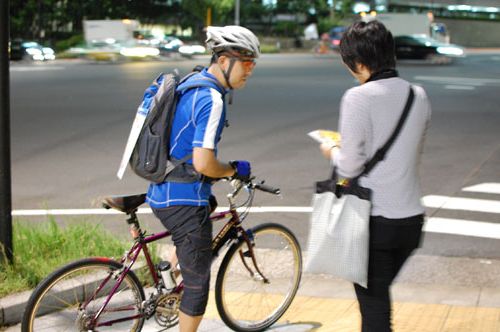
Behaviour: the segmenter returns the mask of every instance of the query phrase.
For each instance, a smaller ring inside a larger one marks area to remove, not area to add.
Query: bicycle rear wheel
[[[300,245],[292,232],[282,225],[271,223],[267,223],[258,226],[246,232],[254,239],[253,250],[258,268],[267,280],[267,283],[256,270],[247,244],[243,239],[231,246],[223,260],[217,275],[215,290],[215,298],[218,311],[222,319],[228,327],[236,331],[254,332],[264,330],[276,322],[287,310],[296,294],[300,283],[302,268],[302,261]]]
[[[140,331],[144,322],[144,318],[141,311],[141,305],[145,298],[143,288],[135,274],[131,271],[126,275],[114,295],[101,313],[95,325],[92,321],[98,312],[120,276],[121,264],[107,258],[89,258],[76,261],[65,266],[54,272],[45,279],[36,287],[29,300],[23,316],[22,325],[22,332],[56,331]]]

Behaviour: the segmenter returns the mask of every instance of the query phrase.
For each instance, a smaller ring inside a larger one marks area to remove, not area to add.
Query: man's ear
[[[221,67],[225,65],[225,64],[228,60],[228,57],[224,55],[222,55],[218,57],[217,62]]]

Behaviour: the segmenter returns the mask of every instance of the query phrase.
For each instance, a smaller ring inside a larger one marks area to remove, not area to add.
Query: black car
[[[48,47],[44,47],[38,43],[33,41],[25,41],[16,39],[11,41],[10,46],[10,60],[23,60],[36,61],[55,60],[55,55],[54,50]]]
[[[432,62],[439,62],[445,63],[451,61],[451,58],[464,56],[464,49],[458,45],[450,44],[445,44],[424,35],[401,35],[394,38],[395,42],[396,54],[396,59],[417,59],[428,60]]]

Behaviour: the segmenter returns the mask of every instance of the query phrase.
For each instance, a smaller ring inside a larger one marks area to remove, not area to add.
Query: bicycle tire
[[[300,282],[302,270],[302,259],[300,245],[292,232],[282,225],[273,223],[265,223],[252,228],[249,233],[253,235],[255,244],[253,248],[258,268],[270,282],[266,283],[255,274],[251,275],[244,265],[243,259],[255,270],[250,256],[245,255],[248,251],[248,247],[245,241],[241,239],[230,247],[222,262],[216,278],[215,295],[216,305],[221,318],[227,326],[236,331],[247,332],[263,331],[276,322],[285,312],[291,304],[297,292]]]
[[[85,322],[92,318],[92,314],[96,313],[116,282],[118,275],[114,275],[104,284],[99,281],[114,273],[119,273],[123,265],[111,259],[97,257],[99,258],[87,258],[70,263],[53,272],[36,287],[29,299],[23,316],[21,331],[26,332],[53,331],[88,331],[84,326]],[[145,298],[143,287],[135,274],[130,270],[98,319],[98,323],[123,318],[124,314],[131,315],[139,315],[141,311],[141,306]],[[111,326],[99,326],[98,331],[116,331],[118,327],[120,331],[130,331],[137,332],[141,331],[145,319],[143,315],[132,320],[128,320]],[[95,298],[89,301],[85,309],[80,308],[93,294],[97,294]],[[96,292],[98,285],[103,287]]]

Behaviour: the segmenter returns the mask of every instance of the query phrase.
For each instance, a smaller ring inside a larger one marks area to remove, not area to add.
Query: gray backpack
[[[180,94],[188,89],[199,87],[211,87],[223,93],[225,88],[217,81],[206,77],[197,72],[193,72],[181,79],[176,69],[173,73],[165,74],[160,74],[146,90],[140,108],[146,113],[146,118],[129,161],[129,165],[138,176],[155,183],[161,183],[166,181],[181,182],[193,182],[200,178],[191,165],[185,163],[191,158],[192,153],[179,160],[170,157],[170,134],[178,100]]]

